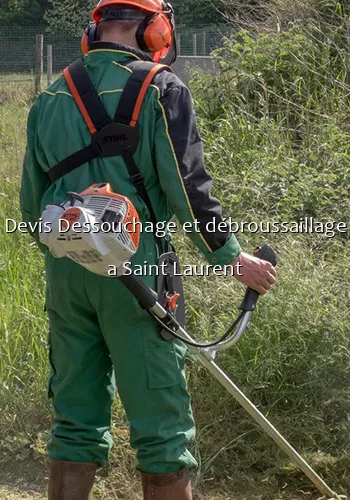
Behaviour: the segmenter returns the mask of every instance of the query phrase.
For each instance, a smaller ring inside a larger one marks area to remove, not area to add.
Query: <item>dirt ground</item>
[[[0,460],[0,500],[42,500],[47,499],[46,491],[48,478],[47,469],[47,465],[40,460],[24,460],[20,457],[13,457],[14,461],[8,461]],[[135,477],[135,482],[131,483],[129,478],[123,485],[112,479],[98,477],[96,482],[95,493],[96,499],[105,500],[137,500],[141,499],[140,491],[138,490],[139,486]],[[194,500],[231,500],[231,497],[219,495],[212,496],[196,495]]]
[[[43,500],[47,499],[46,491],[47,485],[47,474],[42,464],[33,464],[30,466],[21,462],[20,466],[14,467],[8,464],[0,469],[0,499],[5,500]],[[250,493],[242,492],[242,496],[235,493],[222,493],[212,494],[196,493],[193,500],[303,500],[321,500],[320,496],[315,495],[310,492],[299,492],[294,495],[286,493],[272,494],[266,490],[259,493]],[[109,480],[98,478],[94,493],[96,500],[141,500],[141,495],[136,482],[132,485],[127,483],[124,487],[122,486],[115,490],[115,486],[111,485]]]
[[[47,500],[48,462],[44,455],[39,453],[27,446],[21,446],[11,450],[0,445],[0,500]],[[216,492],[210,480],[203,485],[202,481],[199,492],[195,487],[194,500],[321,500],[321,495],[310,488],[309,490],[293,492],[292,485],[285,485],[281,491],[276,491],[277,488],[268,482],[261,483],[261,487],[256,488],[252,491],[247,491],[246,487],[239,490],[239,484],[235,483],[234,491],[230,492],[230,488],[225,485],[220,492]],[[94,492],[95,500],[142,500],[137,472],[133,475],[121,470],[114,464],[108,471],[103,469],[98,473]]]

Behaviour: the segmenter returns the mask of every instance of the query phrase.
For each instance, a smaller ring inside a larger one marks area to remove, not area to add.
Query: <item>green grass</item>
[[[295,26],[279,38],[273,33],[254,38],[244,33],[239,43],[228,42],[216,59],[224,68],[218,78],[196,76],[191,83],[199,115],[199,122],[206,148],[207,165],[215,179],[215,192],[225,204],[225,214],[241,221],[292,221],[304,216],[350,222],[348,98],[347,74],[339,69],[327,47],[312,44],[305,36],[304,28]],[[237,235],[247,252],[266,239],[279,254],[279,281],[273,292],[261,302],[247,333],[236,348],[219,356],[218,363],[338,492],[350,492],[349,468],[350,464],[350,327],[349,254],[348,235],[336,235],[332,240],[320,235]],[[14,455],[21,464],[26,462],[25,449],[42,462],[51,420],[46,394],[47,364],[47,320],[44,310],[45,280],[41,255],[28,236],[4,234],[5,218],[19,219],[18,198],[21,166],[25,144],[25,122],[29,105],[28,86],[20,85],[0,107],[0,294],[0,436],[6,464]],[[201,465],[194,478],[200,491],[213,492],[211,498],[270,500],[320,497],[308,481],[258,428],[238,405],[198,363],[189,357],[188,377],[198,429],[198,437],[192,449]],[[188,329],[197,338],[215,339],[236,313],[245,290],[229,278],[187,278],[185,283],[188,307]],[[133,454],[127,445],[126,420],[120,405],[116,400],[113,432],[116,438],[113,465],[118,465],[108,480],[100,478],[97,492],[101,498],[133,498],[137,497],[136,477],[133,471]],[[178,235],[177,244],[183,263],[194,264],[201,258],[185,237]]]
[[[349,174],[349,83],[345,61],[349,54],[344,37],[349,23],[345,18],[336,18],[337,28],[304,19],[303,24],[295,22],[279,33],[269,29],[253,35],[243,31],[235,40],[229,40],[214,55],[216,65],[222,69],[216,77],[197,75],[192,80],[195,101],[199,111],[199,121],[207,152],[207,163],[216,180],[215,193],[225,201],[226,213],[241,221],[295,221],[310,216],[320,221],[345,221],[349,229],[350,201]],[[316,463],[323,464],[329,478],[341,477],[349,464],[349,413],[350,409],[349,374],[349,233],[329,239],[319,235],[271,235],[267,237],[280,256],[279,284],[255,316],[249,334],[241,342],[236,350],[226,355],[223,364],[245,390],[292,442]],[[249,434],[226,452],[227,438],[208,433],[205,446],[223,451],[212,465],[218,476],[221,464],[223,478],[230,474],[228,470],[235,463],[236,470],[265,471],[268,479],[281,477],[281,462],[276,460],[276,449],[263,437],[257,435],[241,411],[235,412],[235,405],[220,398],[214,399],[215,415],[228,415],[236,435]],[[231,304],[232,291],[227,289],[220,295],[221,305],[211,292],[209,300],[213,306],[213,315],[204,314],[207,327]],[[246,238],[247,246],[260,243],[256,236]],[[215,389],[212,381],[208,380],[207,393],[213,396]],[[349,491],[349,481],[343,478],[342,486]],[[225,290],[224,285],[218,282],[216,290]]]

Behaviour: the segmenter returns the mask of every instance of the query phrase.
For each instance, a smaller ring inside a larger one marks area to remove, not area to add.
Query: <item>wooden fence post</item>
[[[181,54],[181,35],[177,35],[177,51],[179,57]]]
[[[53,45],[49,44],[47,46],[47,83],[49,87],[52,83],[53,82],[52,77],[53,66],[52,51],[52,46]]]
[[[193,37],[193,55],[196,56],[197,56],[197,34],[194,34]]]
[[[42,87],[43,64],[43,59],[44,55],[43,52],[43,42],[44,38],[43,35],[37,35],[36,38],[36,53],[35,76],[35,93],[36,95],[40,93],[41,93]]]

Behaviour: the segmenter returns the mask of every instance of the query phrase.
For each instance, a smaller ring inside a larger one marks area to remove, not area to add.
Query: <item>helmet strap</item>
[[[103,11],[100,21],[121,20],[142,20],[145,18],[145,14],[143,11],[135,9],[107,9]]]

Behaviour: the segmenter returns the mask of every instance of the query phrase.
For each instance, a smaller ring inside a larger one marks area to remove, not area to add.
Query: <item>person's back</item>
[[[47,285],[46,303],[50,326],[49,342],[51,371],[49,389],[55,416],[55,424],[48,447],[51,463],[48,500],[89,500],[97,465],[107,462],[112,442],[110,432],[113,398],[117,387],[130,424],[131,444],[137,451],[138,468],[141,472],[145,499],[162,500],[190,500],[192,495],[187,470],[197,465],[186,445],[194,438],[195,429],[184,372],[185,346],[180,342],[163,340],[159,328],[118,281],[93,274],[69,259],[55,259],[46,248],[41,247],[45,253]],[[212,181],[204,166],[203,146],[198,133],[189,90],[177,77],[165,69],[155,76],[142,101],[138,123],[140,138],[133,160],[139,173],[133,176],[124,156],[93,157],[53,180],[52,173],[59,164],[90,144],[94,131],[79,107],[79,96],[63,77],[42,94],[31,110],[28,125],[28,144],[22,180],[21,207],[24,221],[37,222],[46,205],[66,202],[68,191],[81,192],[93,184],[110,183],[114,191],[129,198],[136,207],[142,222],[156,221],[166,222],[175,214],[182,224],[192,223],[191,239],[211,264],[225,265],[240,262],[246,274],[238,280],[264,294],[274,282],[274,270],[271,265],[242,253],[239,243],[222,221],[220,202],[210,195]],[[130,68],[130,61],[153,61],[149,53],[162,55],[174,35],[171,10],[160,0],[127,0],[120,4],[115,0],[102,0],[94,13],[96,25],[89,29],[93,34],[84,63],[90,79],[105,109],[112,119],[117,109],[123,92],[134,72]],[[168,239],[156,239],[153,233],[143,232],[139,249],[132,261],[133,266],[157,267],[160,254],[168,250]],[[158,278],[154,272],[140,277],[155,290]],[[217,232],[206,232],[206,224],[213,221],[222,228]],[[144,187],[145,198],[140,190],[140,180]]]
[[[149,218],[144,205],[135,192],[122,157],[96,158],[82,168],[60,179],[50,186],[46,173],[60,162],[89,144],[91,135],[85,123],[63,76],[50,87],[44,91],[31,110],[29,127],[37,130],[36,140],[40,140],[40,149],[36,151],[38,161],[43,167],[41,172],[30,170],[29,164],[25,174],[29,176],[41,174],[40,190],[47,182],[47,190],[44,197],[37,199],[37,206],[33,211],[32,194],[29,191],[32,218],[37,220],[48,203],[59,203],[66,200],[68,191],[82,192],[85,187],[108,179],[115,191],[130,198],[145,221]],[[139,128],[141,132],[140,144],[135,154],[135,160],[141,172],[155,212],[159,214],[158,221],[168,221],[173,213],[168,205],[166,196],[160,185],[154,154],[168,155],[171,146],[168,140],[163,140],[167,133],[161,101],[173,86],[186,88],[174,74],[164,71],[155,78],[144,99],[139,120]],[[133,48],[109,43],[97,42],[92,47],[85,59],[85,67],[102,103],[109,115],[113,117],[131,72],[127,65],[130,61],[151,60],[145,53]],[[25,198],[27,190],[22,190],[22,206],[26,211],[27,203]],[[34,184],[32,177],[25,184]],[[156,139],[163,142],[155,147]],[[162,138],[159,132],[164,127]],[[168,168],[175,159],[171,158]]]

